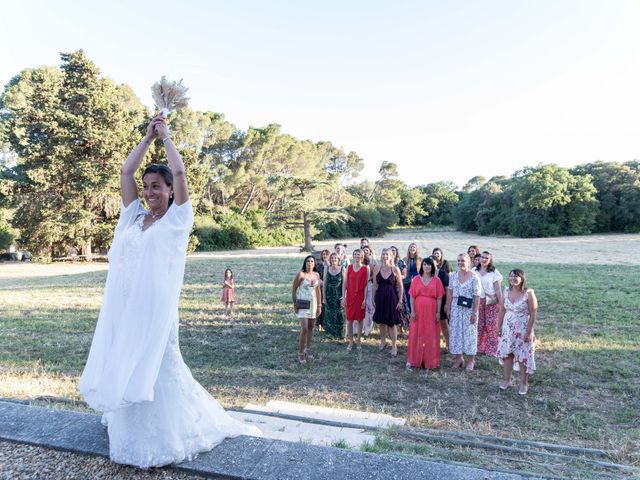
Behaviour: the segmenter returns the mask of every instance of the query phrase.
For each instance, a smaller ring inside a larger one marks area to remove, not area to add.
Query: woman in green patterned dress
[[[329,260],[329,267],[325,269],[324,273],[323,288],[323,303],[325,304],[324,313],[325,331],[327,335],[341,339],[344,338],[345,321],[344,312],[341,307],[342,293],[342,286],[344,281],[345,271],[340,265],[340,259],[337,253],[331,253]]]

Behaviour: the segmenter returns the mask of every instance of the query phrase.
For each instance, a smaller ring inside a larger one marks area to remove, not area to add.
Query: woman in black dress
[[[373,278],[373,294],[375,305],[375,312],[372,320],[379,326],[381,343],[379,348],[382,352],[386,347],[386,336],[390,336],[392,344],[391,353],[392,358],[397,356],[397,325],[401,324],[401,320],[400,311],[402,307],[403,295],[402,275],[399,268],[393,264],[393,257],[392,252],[388,249],[384,249],[381,256],[383,262],[375,267]]]
[[[444,256],[435,254],[430,257],[434,260],[438,272],[437,275],[445,289],[445,296],[442,298],[440,316],[440,322],[441,332],[444,339],[447,350],[448,352],[449,344],[449,320],[445,310],[446,300],[446,291],[449,285],[449,273],[444,265],[440,261]]]

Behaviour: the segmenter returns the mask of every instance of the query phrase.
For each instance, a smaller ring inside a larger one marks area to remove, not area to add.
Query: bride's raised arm
[[[127,158],[121,169],[120,174],[121,195],[122,201],[125,207],[129,206],[132,202],[138,198],[138,192],[137,183],[135,177],[135,173],[139,167],[147,151],[157,134],[155,127],[162,117],[158,116],[149,123],[146,133],[142,140],[132,151]]]
[[[183,204],[189,200],[189,193],[184,165],[181,157],[175,146],[171,140],[165,119],[161,116],[159,120],[155,125],[155,131],[162,140],[167,154],[168,163],[173,175],[173,189],[174,201],[178,206]]]

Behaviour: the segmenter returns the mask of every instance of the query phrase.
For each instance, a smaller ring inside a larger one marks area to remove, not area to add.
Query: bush
[[[329,222],[321,226],[320,233],[314,237],[318,240],[333,238],[376,237],[384,234],[388,231],[390,226],[398,223],[398,215],[393,209],[389,208],[359,207],[351,207],[346,210],[353,219],[344,223],[338,222]]]
[[[301,243],[304,239],[304,235],[301,229],[292,229],[281,226],[268,226],[263,212],[259,210],[250,210],[245,217],[235,212],[225,212],[210,216],[196,217],[193,233],[194,239],[192,243],[197,251],[207,251],[254,248],[261,246],[271,246],[290,245]]]
[[[0,250],[4,250],[8,248],[14,241],[14,236],[11,231],[7,230],[9,229],[0,228]]]

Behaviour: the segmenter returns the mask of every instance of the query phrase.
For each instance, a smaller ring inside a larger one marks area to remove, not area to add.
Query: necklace
[[[155,214],[150,211],[149,212],[150,217],[154,220],[156,220],[161,217],[166,213],[166,209],[164,212],[157,214]]]

